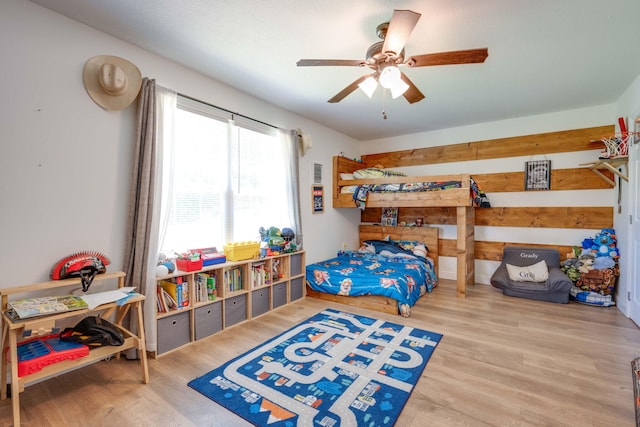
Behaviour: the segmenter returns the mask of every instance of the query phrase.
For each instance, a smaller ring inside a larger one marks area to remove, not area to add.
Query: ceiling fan
[[[403,95],[409,103],[414,103],[424,99],[424,95],[411,81],[405,74],[399,71],[398,66],[416,67],[484,62],[488,55],[488,48],[453,51],[409,56],[405,61],[405,53],[404,46],[408,38],[422,14],[407,10],[394,10],[391,21],[379,25],[376,29],[377,36],[383,40],[375,43],[368,48],[365,60],[302,59],[297,62],[297,66],[349,66],[368,67],[375,72],[360,77],[327,101],[335,104],[360,87],[370,98],[379,82],[382,87],[390,90],[393,98]]]

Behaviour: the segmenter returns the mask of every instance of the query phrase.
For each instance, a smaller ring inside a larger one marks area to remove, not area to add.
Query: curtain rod
[[[211,107],[218,109],[231,114],[237,116],[268,126],[279,130],[288,131],[288,130],[279,127],[253,118],[233,111],[227,109],[201,100],[178,92],[178,95],[187,99],[204,104]]]

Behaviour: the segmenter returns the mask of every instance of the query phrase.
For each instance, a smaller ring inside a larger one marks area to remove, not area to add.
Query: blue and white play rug
[[[206,374],[191,381],[189,386],[257,426],[283,427],[306,426],[332,427],[343,426],[393,426],[442,336],[437,333],[341,311],[326,309],[285,332]]]

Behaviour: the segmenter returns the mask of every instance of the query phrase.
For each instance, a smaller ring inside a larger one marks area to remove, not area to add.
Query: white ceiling
[[[208,75],[231,86],[360,140],[367,140],[597,105],[614,103],[640,73],[640,0],[343,0],[31,0],[36,3],[109,34]],[[394,9],[409,9],[423,14],[405,45],[406,56],[426,53],[488,47],[489,55],[485,63],[402,69],[427,98],[411,105],[403,97],[393,100],[378,89],[371,100],[359,89],[335,105],[326,101],[369,70],[356,67],[296,67],[298,59],[364,59],[367,48],[378,40],[375,26],[390,19]],[[383,108],[389,118],[383,119]]]

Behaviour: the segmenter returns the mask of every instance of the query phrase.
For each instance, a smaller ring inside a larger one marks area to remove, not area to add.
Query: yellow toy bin
[[[239,242],[237,243],[231,243],[224,246],[224,253],[229,261],[238,261],[256,258],[258,257],[260,244],[257,242]]]

